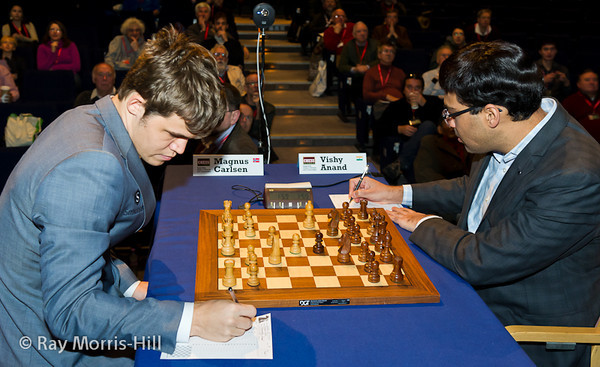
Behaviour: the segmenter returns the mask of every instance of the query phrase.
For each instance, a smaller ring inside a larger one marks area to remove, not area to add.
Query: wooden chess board
[[[255,237],[247,237],[244,228],[244,210],[231,210],[233,218],[233,233],[235,241],[235,254],[229,257],[221,255],[222,227],[222,210],[204,210],[200,211],[195,297],[196,301],[215,299],[225,299],[230,297],[222,282],[225,272],[224,259],[234,259],[234,272],[237,284],[233,287],[240,302],[252,304],[258,307],[289,307],[331,305],[397,304],[412,303],[439,303],[439,294],[412,253],[385,211],[380,209],[388,224],[387,228],[392,236],[391,250],[395,256],[402,256],[404,280],[399,283],[390,282],[389,277],[394,265],[380,263],[380,281],[376,283],[368,282],[363,262],[357,261],[361,246],[353,244],[351,253],[352,263],[343,265],[337,261],[338,239],[346,228],[341,220],[339,224],[339,236],[333,237],[327,236],[328,214],[331,209],[314,209],[315,229],[304,229],[305,209],[259,209],[250,211],[254,219]],[[245,262],[248,244],[253,244],[258,260],[260,286],[252,287],[247,285],[248,274]],[[279,233],[282,258],[281,265],[272,265],[267,261],[272,249],[267,244],[269,226],[274,226]],[[319,255],[312,253],[316,234],[319,229],[323,234],[325,252]],[[292,255],[289,250],[294,232],[300,234],[302,250],[300,255]],[[367,232],[369,222],[356,220],[360,224],[362,237],[366,239],[370,237]],[[357,217],[358,210],[353,210],[353,216]]]

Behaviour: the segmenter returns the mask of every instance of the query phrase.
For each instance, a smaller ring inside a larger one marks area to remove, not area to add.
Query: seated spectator
[[[440,46],[436,52],[436,59],[437,67],[434,69],[428,71],[423,74],[424,86],[423,95],[436,96],[442,99],[445,93],[441,87],[439,83],[439,72],[441,64],[452,54],[452,49],[447,45]]]
[[[9,86],[10,90],[9,94],[10,96],[9,100],[5,100],[5,97],[2,98],[2,103],[6,103],[13,102],[17,101],[19,99],[20,95],[19,91],[16,85],[8,68],[1,64],[0,65],[0,86],[4,87],[5,86]]]
[[[268,136],[271,132],[276,111],[274,106],[270,103],[263,100],[264,112],[264,117],[260,104],[259,86],[258,85],[259,82],[257,73],[252,73],[246,76],[245,85],[246,83],[246,94],[243,100],[244,103],[251,107],[252,111],[252,122],[249,133],[252,138],[256,140],[259,149],[259,153],[267,157],[268,152],[267,147],[269,145]],[[271,162],[275,161],[278,159],[271,145]],[[266,125],[265,122],[265,115],[266,117]]]
[[[0,40],[0,48],[2,52],[0,62],[1,63],[8,68],[15,82],[19,88],[22,84],[22,78],[25,72],[26,68],[26,63],[24,59],[15,53],[17,45],[15,38],[8,36],[3,36]]]
[[[147,36],[148,38],[157,31],[155,24],[156,19],[160,13],[160,0],[122,0],[122,13],[123,19],[134,17],[141,20],[145,24],[148,32]]]
[[[442,121],[437,125],[437,134],[427,135],[422,138],[414,164],[414,168],[415,182],[419,183],[424,182],[428,182],[445,179],[450,179],[463,176],[468,174],[473,157],[473,155],[467,152],[463,144],[459,142],[454,130]]]
[[[49,23],[48,28],[38,48],[37,55],[37,64],[39,70],[70,70],[76,73],[80,71],[80,56],[76,45],[67,36],[66,29],[62,23],[58,21],[53,21]]]
[[[314,48],[319,41],[323,39],[324,32],[331,24],[333,20],[332,14],[337,5],[335,0],[321,0],[322,7],[318,13],[314,14],[308,25],[303,26],[299,36],[299,40],[304,54],[308,54],[313,51]]]
[[[93,90],[82,91],[76,98],[74,103],[74,107],[87,104],[93,104],[99,99],[107,95],[111,95],[116,93],[115,82],[115,69],[109,64],[101,62],[95,65],[92,71],[92,81],[95,86]]]
[[[229,54],[227,48],[223,45],[217,43],[210,51],[217,63],[217,67],[219,74],[219,78],[223,84],[230,84],[237,88],[239,93],[246,95],[245,78],[241,69],[234,65],[228,65],[228,56]]]
[[[211,8],[209,4],[205,2],[201,2],[195,5],[196,23],[190,26],[186,29],[185,34],[189,36],[194,42],[201,44],[205,41],[214,36],[214,30],[211,23],[209,19],[211,14]]]
[[[238,121],[240,117],[240,105],[242,98],[240,94],[236,88],[230,84],[225,84],[224,87],[227,103],[227,111],[222,122],[218,125],[210,136],[203,140],[203,144],[199,145],[196,151],[199,154],[257,154],[258,150],[257,146],[248,134],[242,127]]]
[[[249,53],[249,52],[233,35],[229,33],[229,27],[227,18],[225,13],[220,13],[214,16],[214,31],[213,36],[200,43],[206,48],[210,50],[217,44],[222,45],[228,50],[228,64],[236,66],[243,70],[244,66],[244,60]]]
[[[390,102],[396,101],[403,97],[402,90],[406,76],[403,70],[392,65],[396,51],[395,46],[391,44],[380,44],[378,47],[378,54],[379,64],[375,67],[371,68],[365,73],[363,81],[363,97],[368,109],[371,107],[371,114],[370,122],[380,118],[384,110],[388,107]],[[374,150],[378,155],[379,139],[374,133]]]
[[[369,37],[368,28],[364,22],[357,22],[353,28],[353,34],[354,38],[345,45],[340,55],[338,69],[341,76],[342,75],[340,89],[338,96],[338,101],[341,113],[343,113],[345,107],[351,100],[354,104],[356,113],[356,137],[359,150],[364,150],[368,142],[369,134],[369,122],[366,112],[366,108],[363,97],[363,80],[365,73],[379,62],[377,54],[378,43]]]
[[[387,12],[384,20],[384,24],[380,24],[374,28],[372,37],[380,43],[392,43],[399,49],[412,49],[413,47],[406,28],[398,24],[399,16],[399,11],[396,7]]]
[[[414,182],[413,163],[418,151],[421,139],[425,136],[436,132],[437,122],[440,118],[444,103],[437,97],[423,96],[423,80],[419,75],[409,74],[405,80],[403,91],[403,97],[397,101],[390,104],[376,124],[377,135],[382,137],[380,157],[380,166],[385,174],[385,167],[394,162],[402,170],[398,174],[402,173],[406,182]],[[389,182],[399,178],[386,176]]]
[[[465,33],[466,39],[468,43],[479,42],[484,42],[496,40],[500,39],[500,34],[496,26],[492,28],[491,24],[491,20],[492,12],[490,9],[480,9],[477,14],[477,22],[471,26],[467,28]]]
[[[144,36],[145,26],[141,20],[132,17],[125,20],[122,24],[120,28],[121,35],[116,36],[109,44],[108,51],[105,56],[105,62],[110,65],[116,70],[130,70],[143,49],[145,42]]]
[[[570,82],[568,69],[555,61],[557,50],[556,43],[550,39],[542,42],[538,51],[541,57],[536,63],[542,72],[544,79],[544,96],[552,96],[560,101],[570,94]]]
[[[38,36],[35,27],[32,22],[27,22],[24,18],[22,6],[17,5],[13,5],[10,11],[9,17],[10,19],[8,23],[2,26],[2,36],[11,36],[16,39],[18,46],[24,46],[30,44],[36,45],[38,41]]]
[[[249,133],[252,125],[253,119],[253,112],[252,107],[245,103],[241,103],[240,106],[240,116],[238,122],[238,123],[245,132]]]
[[[235,5],[230,3],[226,7],[225,0],[208,0],[207,2],[211,7],[210,16],[209,20],[216,26],[216,19],[217,14],[221,13],[225,14],[227,23],[229,26],[228,32],[237,40],[239,40],[239,35],[237,30],[237,26],[235,22],[235,17],[233,11],[230,9],[233,9]]]
[[[327,94],[331,94],[334,76],[341,77],[338,72],[337,65],[337,57],[340,55],[343,48],[353,37],[353,31],[354,23],[348,22],[344,10],[340,9],[335,9],[332,14],[332,19],[329,26],[325,29],[323,37],[323,44],[322,55],[327,64]],[[350,113],[349,109],[350,105],[346,105],[341,108],[341,117],[344,122],[348,122],[346,116]]]
[[[598,78],[598,74],[590,69],[586,69],[579,75],[577,83],[578,91],[565,99],[562,104],[569,114],[579,121],[596,140],[600,143],[600,100]]]
[[[463,47],[467,45],[464,29],[458,27],[453,29],[451,35],[447,36],[444,44],[449,46],[451,48],[452,52],[454,52]]]

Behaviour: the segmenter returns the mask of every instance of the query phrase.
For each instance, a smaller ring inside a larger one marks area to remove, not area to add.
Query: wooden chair
[[[561,343],[564,344],[591,344],[591,367],[600,367],[600,318],[595,327],[564,327],[542,326],[518,325],[512,325],[506,326],[506,329],[517,342]]]

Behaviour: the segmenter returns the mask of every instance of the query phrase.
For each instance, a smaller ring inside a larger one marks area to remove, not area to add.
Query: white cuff
[[[431,215],[423,218],[416,224],[415,229],[416,230],[420,224],[429,219],[440,218],[441,220],[441,216]]]
[[[177,333],[176,340],[177,343],[187,343],[189,340],[192,325],[193,317],[194,303],[190,302],[185,302],[183,311]]]
[[[132,297],[137,287],[141,282],[139,280],[134,283],[124,292],[123,296],[126,297]]]
[[[403,192],[402,205],[412,208],[413,200],[413,195],[412,186],[410,185],[403,185]]]

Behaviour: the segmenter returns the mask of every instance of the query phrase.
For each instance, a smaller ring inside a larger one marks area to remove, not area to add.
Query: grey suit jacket
[[[420,212],[430,213],[438,211],[461,213],[457,227],[440,219],[426,220],[415,230],[410,239],[443,265],[456,273],[473,285],[481,297],[504,324],[519,324],[592,326],[598,318],[600,309],[600,146],[559,104],[557,110],[546,125],[518,156],[500,184],[476,233],[466,231],[467,214],[477,188],[490,157],[473,164],[470,175],[453,180],[414,185],[413,208]]]
[[[171,352],[174,348],[177,330],[183,309],[183,303],[150,299],[140,301],[123,297],[123,292],[137,280],[127,265],[108,256],[108,249],[139,229],[149,221],[155,208],[155,201],[150,182],[136,151],[110,98],[106,96],[94,105],[84,106],[64,113],[43,132],[23,157],[11,175],[0,197],[0,338],[1,363],[33,366],[108,365],[131,364],[131,360],[89,356],[85,351],[65,351],[60,353],[47,347],[53,339],[75,342],[84,339],[132,345],[144,336],[161,336],[162,351]],[[24,336],[32,340],[30,348],[24,348],[18,343]]]

